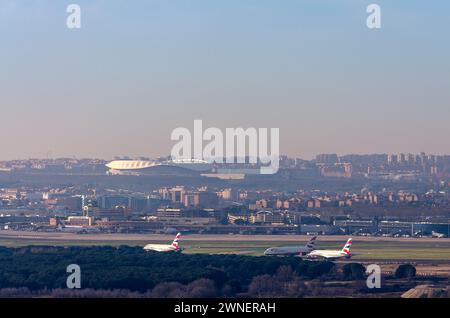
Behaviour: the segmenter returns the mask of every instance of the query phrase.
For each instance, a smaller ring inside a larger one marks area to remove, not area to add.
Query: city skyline
[[[225,1],[177,1],[170,3],[159,1],[140,1],[128,6],[122,1],[77,1],[82,10],[82,29],[69,31],[65,26],[67,0],[57,3],[47,0],[30,3],[22,0],[0,2],[0,35],[4,48],[0,53],[3,115],[1,160],[54,157],[82,157],[111,158],[124,155],[154,157],[170,153],[170,133],[177,127],[191,127],[194,119],[203,119],[206,125],[217,127],[255,127],[280,128],[280,154],[309,159],[320,153],[450,153],[445,137],[450,135],[449,119],[450,81],[450,44],[446,40],[450,22],[446,17],[450,4],[442,3],[431,5],[414,1],[407,4],[377,1],[382,10],[382,29],[370,31],[366,26],[366,8],[371,1],[287,1],[281,6],[273,1],[240,1],[231,6]]]
[[[434,158],[450,157],[450,153],[430,153],[422,152],[416,153],[410,152],[402,153],[400,152],[390,153],[336,153],[326,152],[328,153],[319,153],[315,154],[310,157],[290,156],[283,153],[280,154],[280,158],[295,159],[309,161],[317,161],[319,156],[332,156],[336,155],[339,160],[344,157],[353,156],[386,156],[386,160],[391,160],[388,158],[392,157],[394,162],[398,162],[398,156],[402,157],[402,162],[417,161],[421,155],[426,157],[430,156]],[[164,158],[169,158],[171,154],[162,154],[154,156],[150,156],[140,155],[136,156],[124,155],[116,155],[109,158],[103,157],[57,156],[53,156],[49,153],[46,157],[30,157],[7,159],[0,159],[0,162],[8,162],[19,161],[36,160],[41,161],[50,160],[99,160],[103,161],[116,160],[156,160]],[[407,158],[411,156],[412,159]]]

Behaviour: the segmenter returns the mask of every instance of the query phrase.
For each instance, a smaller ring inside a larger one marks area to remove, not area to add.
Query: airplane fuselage
[[[342,251],[332,250],[315,250],[308,254],[309,259],[310,258],[318,258],[333,259],[346,258],[350,258],[352,254],[348,254]]]
[[[163,252],[180,251],[180,249],[175,247],[171,245],[157,244],[149,244],[144,247],[144,250],[151,251]]]
[[[310,251],[309,249],[303,246],[285,246],[283,247],[276,247],[268,248],[264,253],[264,255],[269,256],[284,256],[295,255],[299,256],[308,254]]]

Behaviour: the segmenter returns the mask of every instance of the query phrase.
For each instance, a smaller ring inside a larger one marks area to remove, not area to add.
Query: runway
[[[338,263],[357,262],[365,264],[377,264],[381,266],[384,273],[392,274],[399,264],[410,263],[416,266],[418,275],[425,276],[433,275],[450,276],[450,238],[403,238],[381,237],[363,237],[355,236],[353,240],[352,251],[360,254],[353,257],[349,260],[339,260]],[[167,244],[173,241],[174,235],[166,234],[83,234],[56,232],[29,232],[2,230],[0,234],[0,246],[13,247],[44,245],[49,246],[94,246],[98,245],[119,246],[124,245],[141,247],[149,243],[160,243]],[[185,249],[182,253],[191,254],[231,254],[257,256],[262,256],[265,249],[272,246],[295,245],[303,245],[312,237],[295,235],[201,235],[197,234],[189,235],[183,234],[179,244]],[[341,249],[348,236],[319,236],[316,245],[316,249]]]
[[[75,242],[83,242],[87,241],[98,242],[106,241],[107,242],[126,242],[141,241],[150,242],[165,241],[173,239],[174,234],[105,234],[101,233],[97,234],[82,234],[59,232],[40,232],[22,231],[0,230],[0,244],[2,239],[33,240],[39,241],[40,240],[46,241],[51,240],[69,240]],[[303,242],[310,240],[311,236],[301,235],[241,235],[187,234],[183,234],[183,241],[205,241],[214,242],[218,241],[227,242]],[[355,236],[354,240],[360,242],[397,242],[446,243],[450,244],[450,238],[409,238],[377,237]],[[341,235],[331,236],[324,235],[317,238],[323,242],[344,242],[350,237]]]

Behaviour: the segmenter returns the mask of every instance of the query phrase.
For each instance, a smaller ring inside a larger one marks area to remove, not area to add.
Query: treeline
[[[317,262],[305,261],[298,258],[284,258],[258,257],[239,255],[221,255],[162,253],[146,252],[139,247],[122,246],[118,248],[112,247],[40,247],[0,248],[0,289],[10,292],[25,289],[31,293],[46,290],[62,294],[66,293],[66,280],[69,275],[66,271],[68,264],[78,264],[81,269],[81,288],[95,294],[94,290],[112,291],[144,294],[150,297],[210,297],[231,296],[248,292],[250,287],[258,277],[275,276],[287,271],[295,275],[300,287],[300,279],[307,280],[325,277],[332,274],[334,266],[332,262]]]

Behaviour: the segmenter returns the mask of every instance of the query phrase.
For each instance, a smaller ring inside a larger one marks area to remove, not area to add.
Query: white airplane
[[[171,252],[171,251],[175,252],[179,252],[183,249],[179,246],[179,241],[181,237],[181,233],[178,233],[173,241],[171,245],[159,244],[147,244],[143,249],[148,251],[167,252]]]
[[[432,232],[432,237],[435,238],[444,238],[445,236],[445,234],[440,233],[433,231]]]
[[[302,256],[306,255],[315,249],[315,241],[317,237],[313,236],[305,246],[292,246],[272,247],[267,249],[264,253],[265,256],[286,256],[295,255]]]
[[[349,238],[346,243],[343,249],[341,250],[315,250],[310,252],[307,256],[309,258],[322,258],[331,260],[335,259],[344,258],[351,258],[352,254],[350,251],[352,240],[353,239]]]

